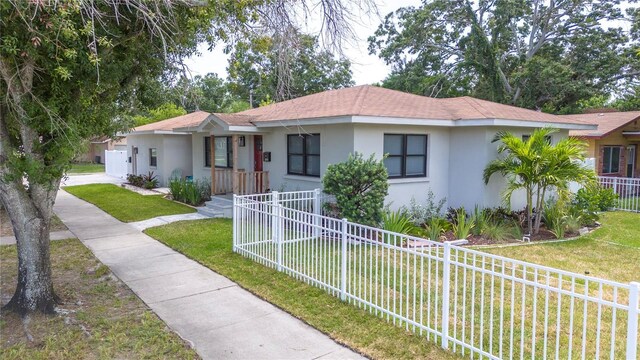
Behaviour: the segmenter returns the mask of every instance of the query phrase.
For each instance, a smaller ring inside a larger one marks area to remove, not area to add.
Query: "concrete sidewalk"
[[[171,328],[193,344],[196,351],[205,359],[362,359],[360,355],[334,342],[330,338],[279,309],[246,291],[233,282],[178,253],[141,232],[133,226],[120,222],[96,207],[60,190],[54,210],[65,224],[87,247],[143,300]]]
[[[60,231],[50,232],[50,239],[51,241],[58,240],[62,240],[71,238],[75,238],[75,235],[71,232],[67,230],[64,230]],[[16,240],[15,236],[11,235],[13,236],[4,236],[0,237],[0,245],[11,245],[16,244]]]

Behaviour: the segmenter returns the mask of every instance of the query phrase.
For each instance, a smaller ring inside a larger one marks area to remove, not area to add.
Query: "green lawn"
[[[94,173],[98,173],[105,172],[105,164],[85,163],[74,163],[71,168],[68,172],[68,174],[79,174]]]
[[[377,317],[365,314],[354,305],[346,305],[324,291],[307,285],[288,276],[232,253],[230,221],[226,220],[208,220],[173,224],[147,230],[148,234],[216,271],[234,280],[246,288],[291,313],[338,340],[374,358],[440,357],[453,355],[439,350],[437,344],[389,325]],[[614,212],[605,214],[602,219],[603,227],[581,239],[569,242],[487,249],[483,251],[622,282],[638,281],[640,272],[640,214]],[[524,333],[517,331],[514,336],[515,345],[525,338],[525,356],[530,356],[531,320],[534,310],[530,300],[536,296],[539,305],[534,309],[537,315],[536,346],[538,352],[544,345],[544,338],[555,340],[557,334],[555,323],[556,316],[560,316],[565,327],[569,322],[571,301],[565,299],[561,306],[554,294],[550,296],[549,312],[553,315],[548,328],[543,327],[544,291],[533,292],[532,288],[506,282],[504,286],[505,294],[518,294],[515,301],[504,301],[499,298],[500,293],[487,276],[471,276],[458,267],[451,275],[456,278],[453,288],[458,290],[449,303],[466,304],[467,311],[475,310],[475,324],[470,324],[469,311],[465,316],[461,306],[455,311],[458,321],[450,323],[451,329],[467,329],[467,341],[475,329],[475,344],[479,341],[479,334],[488,332],[486,325],[492,321],[494,338],[498,340],[498,312],[492,317],[488,304],[497,303],[505,314],[516,313],[514,329],[525,328]],[[594,346],[598,309],[594,303],[588,303],[588,345],[586,352],[588,359],[596,355]],[[616,356],[623,356],[625,325],[619,316],[616,326]],[[422,263],[414,259],[405,259],[405,268],[409,270],[406,279],[411,279],[416,271],[421,272]],[[360,246],[358,251],[369,255],[373,251],[378,260],[388,258],[389,254],[379,254],[376,247]],[[611,312],[604,310],[602,332],[611,333]],[[319,256],[338,257],[338,251],[329,247],[329,253],[290,260],[308,262],[311,258]],[[364,273],[379,273],[381,264],[377,261],[362,266],[369,268]],[[426,289],[433,289],[437,277],[424,279],[425,299],[429,293]],[[428,308],[437,309],[427,302],[422,308],[407,303],[408,314],[414,309],[419,313]],[[295,245],[300,251],[293,250],[293,254],[312,253],[303,250],[306,245]],[[576,312],[574,322],[581,325],[583,312]],[[566,343],[569,334],[566,330],[560,333],[560,341]],[[577,338],[581,335],[579,327],[575,326],[572,333]],[[408,290],[407,300],[414,293],[420,293],[420,289]],[[492,351],[497,354],[499,342],[494,341]],[[267,252],[275,250],[264,244],[260,249]],[[573,342],[573,351],[580,352],[579,343]],[[597,287],[592,286],[588,291],[596,297]],[[568,357],[567,349],[562,348],[560,357]],[[400,288],[394,288],[392,298],[397,298]],[[585,303],[576,300],[575,305],[582,309]],[[608,353],[610,345],[603,343],[603,351]],[[543,281],[539,278],[535,279],[529,273],[528,280]],[[624,302],[626,294],[619,294],[619,300]],[[517,345],[513,356],[520,357]],[[520,302],[520,296],[525,296],[528,302]],[[484,332],[480,326],[483,317],[485,325]],[[575,289],[583,289],[580,281]],[[484,299],[484,309],[480,303],[479,298]],[[509,341],[508,337],[504,339],[505,348]],[[356,277],[351,281],[360,282],[355,271]],[[485,335],[485,349],[489,346]],[[475,293],[470,290],[475,283]],[[381,286],[374,281],[373,287]],[[609,298],[612,294],[606,293],[605,298]],[[461,290],[464,283],[467,291]]]
[[[0,359],[43,359],[198,359],[198,355],[176,334],[171,331],[130,289],[111,274],[108,267],[100,263],[82,243],[75,239],[52,242],[50,255],[55,292],[63,301],[59,304],[60,314],[52,316],[32,314],[25,321],[16,313],[2,313],[0,320]],[[3,303],[9,300],[4,297],[12,294],[15,289],[18,271],[16,245],[0,246],[0,292],[3,296]]]
[[[64,187],[65,190],[77,197],[94,204],[106,212],[118,219],[124,222],[132,222],[144,220],[160,216],[196,212],[194,208],[165,199],[162,195],[142,195],[113,184],[93,184],[89,185],[84,185]]]
[[[232,238],[231,221],[227,219],[212,219],[193,221],[179,222],[146,230],[147,234],[161,241],[176,250],[229,278],[258,296],[274,304],[342,343],[372,358],[385,359],[440,359],[457,358],[456,356],[441,349],[438,344],[428,341],[422,336],[409,332],[354,306],[342,302],[337,298],[320,289],[296,280],[285,274],[259,264],[232,252]]]
[[[582,274],[587,272],[593,276],[621,282],[640,281],[640,213],[620,212],[606,212],[601,219],[602,227],[577,240],[565,242],[497,248],[483,248],[482,251],[522,260],[534,263],[558,268]]]

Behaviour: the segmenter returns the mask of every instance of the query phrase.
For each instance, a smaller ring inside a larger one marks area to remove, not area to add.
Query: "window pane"
[[[157,166],[157,152],[156,148],[151,148],[149,149],[150,159],[150,166]]]
[[[402,176],[402,157],[386,157],[388,158],[384,159],[384,163],[387,169],[389,177],[395,177]]]
[[[289,135],[288,138],[288,152],[291,154],[303,154],[304,138],[300,136],[296,135]]]
[[[403,135],[384,135],[384,154],[395,155],[403,155]]]
[[[318,155],[320,154],[320,136],[318,135],[307,135],[306,137],[305,135],[306,145],[306,150],[307,154],[311,154]]]
[[[215,166],[221,167],[225,167],[229,166],[227,161],[228,141],[227,137],[215,137]]]
[[[204,150],[203,148],[204,153],[204,157],[205,167],[210,167],[211,165],[211,151],[210,146],[211,142],[211,138],[207,136],[208,137],[204,137]]]
[[[602,172],[605,173],[610,173],[611,161],[611,147],[604,147],[603,152],[603,165]]]
[[[424,175],[426,174],[425,169],[425,156],[408,156],[406,160],[406,176],[413,176]]]
[[[303,174],[304,166],[304,160],[303,162],[304,157],[301,155],[289,155],[288,158],[288,173],[293,174]]]
[[[619,172],[620,148],[621,147],[613,147],[611,153],[611,167],[610,171],[611,173],[615,173]]]
[[[308,157],[307,155],[306,174],[308,175],[319,176],[320,174],[320,156],[314,155],[309,155]]]
[[[426,155],[426,136],[422,135],[407,135],[407,155]]]

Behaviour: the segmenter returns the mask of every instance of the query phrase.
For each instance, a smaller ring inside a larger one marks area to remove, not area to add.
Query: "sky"
[[[421,0],[392,0],[390,1],[377,1],[380,18],[374,16],[367,18],[361,18],[360,22],[353,25],[357,38],[350,44],[345,45],[344,52],[345,56],[352,62],[353,79],[357,85],[370,84],[378,82],[384,79],[391,69],[380,59],[374,55],[369,55],[367,49],[368,45],[367,38],[372,35],[381,22],[383,17],[401,7],[410,6],[420,6]],[[211,51],[207,51],[207,45],[203,44],[199,49],[201,55],[189,58],[185,62],[191,72],[192,76],[199,75],[205,75],[212,72],[223,78],[227,77],[227,71],[226,71],[228,56],[222,52],[223,45],[220,45]],[[303,28],[303,31],[308,30]]]

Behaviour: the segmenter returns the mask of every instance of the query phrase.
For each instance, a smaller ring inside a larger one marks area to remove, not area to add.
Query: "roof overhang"
[[[452,120],[432,119],[400,118],[367,116],[344,116],[340,117],[330,117],[303,119],[258,122],[254,123],[257,128],[265,128],[286,126],[309,125],[348,124],[348,123],[357,124],[405,125],[430,126],[455,127],[470,127],[481,126],[504,127],[525,127],[530,128],[551,127],[559,129],[584,130],[595,130],[598,126],[591,124],[577,124],[561,122],[549,122],[525,120],[507,119],[478,119]]]
[[[636,139],[640,139],[640,131],[623,131],[622,134],[625,138]]]
[[[144,131],[134,131],[134,132],[118,134],[118,136],[127,136],[148,135],[190,135],[190,133],[186,132],[173,131],[169,130],[148,130]]]

